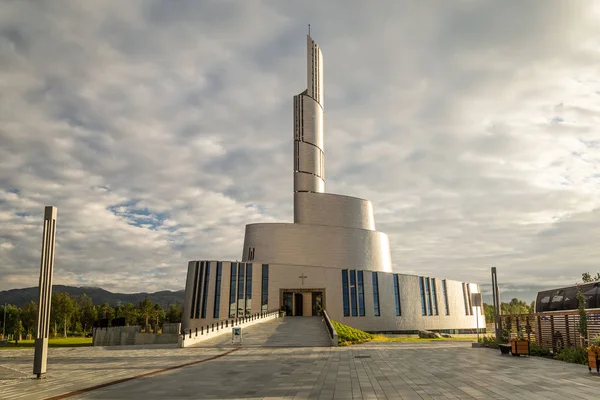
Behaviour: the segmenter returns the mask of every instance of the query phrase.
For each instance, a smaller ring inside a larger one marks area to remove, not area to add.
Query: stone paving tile
[[[367,344],[343,348],[313,347],[270,348],[246,347],[218,359],[110,386],[73,397],[80,399],[104,399],[141,398],[145,400],[197,398],[216,399],[272,399],[276,398],[305,399],[503,399],[599,399],[600,377],[588,373],[586,367],[547,359],[504,356],[500,356],[499,352],[487,349],[472,349],[468,343],[446,342],[425,344]],[[215,355],[226,350],[201,348],[119,351],[94,348],[79,348],[67,353],[54,353],[54,370],[46,382],[18,379],[0,381],[0,398],[43,398],[57,393],[57,384],[64,392],[103,380],[112,380],[124,373],[135,375],[146,371]],[[0,353],[0,363],[19,371],[21,365],[30,371],[32,351],[28,360],[18,360],[13,355],[7,356],[4,351]],[[85,369],[88,361],[96,370]],[[354,358],[359,355],[369,358]]]
[[[153,346],[101,347],[51,348],[48,352],[48,362],[46,378],[41,380],[33,379],[33,349],[7,350],[0,350],[0,400],[16,399],[40,399],[107,382],[138,375],[174,366],[209,358],[224,352],[218,349],[179,349],[172,345]],[[18,376],[7,376],[1,370],[10,370],[18,373]]]

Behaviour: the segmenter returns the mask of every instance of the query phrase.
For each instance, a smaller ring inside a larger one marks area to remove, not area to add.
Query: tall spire
[[[294,97],[294,192],[317,192],[321,193],[325,192],[324,179],[323,122],[323,58],[321,50],[309,34],[307,38],[307,89]]]

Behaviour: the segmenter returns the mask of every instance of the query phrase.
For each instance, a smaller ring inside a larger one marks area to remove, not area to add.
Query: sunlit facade
[[[220,320],[252,314],[258,312],[283,308],[289,316],[316,316],[321,309],[326,309],[331,318],[357,328],[374,332],[412,333],[423,329],[447,332],[472,332],[478,325],[485,328],[485,318],[471,306],[471,293],[480,292],[479,285],[429,277],[393,273],[388,235],[376,231],[372,203],[368,200],[325,192],[325,163],[323,117],[324,113],[323,58],[320,48],[309,35],[307,39],[307,89],[294,97],[294,126],[293,131],[294,223],[280,223],[250,224],[246,226],[241,262],[204,260],[189,262],[184,305],[183,328],[188,329]]]

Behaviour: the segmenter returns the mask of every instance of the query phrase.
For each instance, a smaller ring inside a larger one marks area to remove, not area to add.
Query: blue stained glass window
[[[269,268],[268,264],[262,264],[262,274],[261,297],[261,312],[267,312],[268,310],[268,290],[269,272]]]
[[[204,285],[203,294],[202,307],[201,318],[206,318],[207,311],[208,297],[208,290],[210,274],[210,262],[206,262],[205,271]]]
[[[433,297],[433,311],[434,315],[439,315],[438,310],[438,303],[437,296],[436,283],[435,278],[432,278],[432,288],[431,286]]]
[[[236,314],[236,291],[237,269],[237,263],[231,263],[230,287],[230,294],[229,301],[230,305],[229,314],[229,318],[235,318]]]
[[[363,271],[357,271],[358,294],[358,300],[359,316],[365,316],[365,309],[364,292],[364,288]]]
[[[378,277],[377,272],[372,272],[373,291],[374,305],[374,315],[376,316],[380,316],[379,295]]]
[[[215,288],[214,307],[213,314],[213,318],[219,318],[220,308],[221,283],[222,275],[222,262],[217,262],[216,277]]]
[[[357,305],[357,301],[356,274],[356,270],[350,270],[350,295],[352,316],[357,316],[358,314]]]
[[[244,293],[244,285],[245,267],[245,263],[239,263],[238,268],[238,303],[236,313],[236,317],[244,317],[244,302],[245,298]]]
[[[394,283],[395,303],[396,312],[396,316],[401,316],[401,307],[400,296],[399,283],[399,279],[397,274],[394,274],[393,277]]]
[[[246,264],[246,292],[245,311],[245,315],[247,316],[251,315],[251,310],[252,288],[252,265],[253,264],[250,263]]]
[[[201,296],[203,285],[204,265],[206,264],[203,262],[201,262],[200,267],[199,280],[197,294],[196,298],[196,302],[195,319],[200,318],[201,302],[202,298]]]
[[[342,270],[342,283],[343,305],[343,312],[344,316],[350,316],[349,297],[349,287],[348,274],[348,270]]]
[[[419,277],[420,294],[421,298],[422,311],[422,315],[425,316],[427,315],[427,309],[425,297],[424,281],[423,277]]]
[[[428,304],[428,315],[432,315],[432,303],[430,285],[430,278],[426,278],[425,281],[426,293],[426,297]]]
[[[194,282],[193,286],[193,290],[191,295],[192,301],[190,312],[190,319],[194,318],[195,305],[196,297],[196,293],[198,281],[199,263],[200,262],[196,262],[195,265],[195,272],[193,276],[193,282]]]

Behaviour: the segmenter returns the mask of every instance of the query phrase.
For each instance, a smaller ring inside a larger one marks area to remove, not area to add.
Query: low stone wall
[[[181,323],[164,323],[162,329],[162,333],[165,334],[180,334],[181,332]]]
[[[179,335],[175,333],[157,334],[140,332],[141,328],[140,326],[128,326],[126,327],[95,328],[93,334],[93,346],[113,346],[136,345],[167,344],[174,344],[178,342]]]

